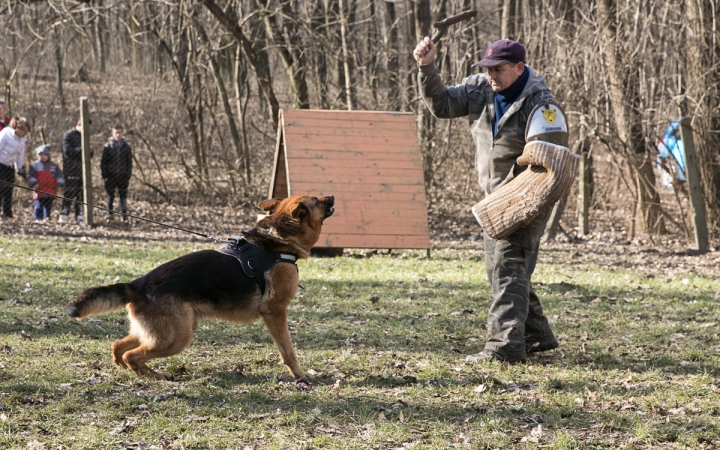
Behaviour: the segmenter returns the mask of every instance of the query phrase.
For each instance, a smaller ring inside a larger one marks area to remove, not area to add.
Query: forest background
[[[671,190],[661,189],[655,164],[659,139],[671,121],[686,116],[692,123],[710,231],[716,238],[720,224],[719,55],[716,1],[697,0],[98,0],[2,1],[0,23],[4,35],[0,57],[5,96],[14,115],[27,116],[34,126],[28,145],[28,163],[34,159],[31,148],[42,143],[52,144],[57,162],[63,132],[72,127],[79,116],[78,96],[88,96],[92,121],[91,142],[98,152],[116,122],[124,124],[134,150],[135,169],[131,187],[131,212],[174,223],[234,221],[248,220],[250,208],[267,194],[275,144],[278,110],[298,108],[397,111],[416,113],[433,237],[455,239],[479,234],[468,207],[482,198],[473,163],[474,147],[464,119],[438,120],[430,115],[418,95],[413,48],[422,37],[432,35],[432,22],[472,8],[480,12],[475,20],[453,27],[441,42],[437,62],[446,85],[457,84],[478,70],[471,67],[491,41],[513,38],[526,45],[529,64],[546,79],[570,119],[572,149],[589,152],[594,162],[591,233],[602,239],[623,242],[669,233],[670,242],[689,242],[692,234],[685,188],[679,183]],[[562,223],[571,235],[576,224],[574,201],[570,201]]]

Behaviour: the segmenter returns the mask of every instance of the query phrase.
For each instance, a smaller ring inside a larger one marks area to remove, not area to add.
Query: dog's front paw
[[[302,379],[311,381],[315,379],[315,375],[318,373],[311,369],[307,371],[304,371],[300,369],[296,370],[298,371],[293,371],[293,376],[298,380]]]
[[[159,380],[174,381],[175,381],[175,379],[174,375],[169,373],[163,372],[156,372],[156,374],[155,378]]]

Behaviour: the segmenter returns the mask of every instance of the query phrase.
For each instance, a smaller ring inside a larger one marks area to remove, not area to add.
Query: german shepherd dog
[[[115,341],[111,346],[114,364],[130,369],[141,376],[172,380],[172,374],[154,371],[146,365],[147,360],[172,356],[179,353],[190,344],[200,319],[213,318],[242,323],[250,323],[262,317],[279,351],[280,357],[295,378],[308,378],[296,360],[287,326],[286,315],[288,306],[298,287],[298,270],[294,264],[280,262],[265,272],[266,289],[263,295],[255,279],[244,275],[240,262],[232,257],[214,250],[205,250],[183,256],[162,265],[134,281],[87,289],[65,307],[67,316],[80,320],[87,317],[111,312],[125,305],[129,313],[130,327],[127,337]],[[319,198],[307,195],[297,195],[283,200],[275,199],[262,201],[257,205],[269,214],[257,223],[253,229],[242,232],[245,239],[262,249],[295,254],[299,258],[305,258],[319,238],[323,221],[334,213],[334,196]]]

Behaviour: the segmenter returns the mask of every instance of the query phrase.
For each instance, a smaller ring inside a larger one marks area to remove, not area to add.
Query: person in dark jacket
[[[82,122],[79,120],[75,127],[64,133],[62,143],[63,171],[65,183],[64,197],[59,222],[67,222],[71,207],[74,202],[74,211],[77,222],[83,221],[82,204],[77,201],[84,201],[83,186],[82,140],[82,133],[83,129]]]
[[[434,61],[437,50],[432,41],[427,37],[415,47],[414,55],[419,69],[418,77],[420,93],[427,107],[438,118],[468,117],[471,133],[476,145],[475,163],[479,182],[486,195],[491,194],[514,179],[526,167],[517,164],[517,158],[522,154],[528,138],[527,130],[542,129],[553,130],[544,141],[563,147],[567,146],[567,127],[546,127],[556,121],[559,125],[562,112],[544,79],[525,63],[525,48],[517,42],[509,40],[496,41],[487,49],[482,60],[474,65],[486,68],[486,73],[472,75],[456,86],[445,87]],[[526,362],[526,354],[550,350],[559,346],[531,283],[531,278],[538,258],[540,239],[548,218],[548,210],[534,218],[530,223],[504,239],[494,239],[484,232],[484,250],[487,276],[490,282],[493,297],[488,314],[488,339],[482,352],[467,357],[466,361],[487,361]],[[535,113],[542,107],[548,108],[547,117]]]
[[[132,151],[124,135],[124,131],[122,126],[118,124],[113,127],[112,134],[107,144],[103,149],[101,161],[101,171],[107,195],[107,207],[109,211],[109,220],[113,219],[114,202],[116,191],[119,197],[120,205],[123,221],[127,221],[127,195],[129,183],[132,172]]]
[[[34,205],[34,218],[36,222],[49,220],[53,201],[57,192],[57,187],[64,185],[63,175],[59,167],[55,162],[51,161],[50,145],[41,145],[34,150],[38,156],[38,160],[30,166],[28,177],[28,185],[36,190],[33,195]]]

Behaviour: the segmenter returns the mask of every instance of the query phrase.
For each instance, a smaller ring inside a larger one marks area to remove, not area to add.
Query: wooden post
[[[567,202],[568,194],[559,200],[554,206],[547,223],[543,238],[543,242],[548,242],[554,239],[560,226],[559,222],[564,212]],[[573,145],[572,149],[572,153],[582,155],[589,147],[589,142],[582,128],[580,135]],[[581,165],[579,178],[582,179],[582,167]],[[581,234],[579,228],[578,234]]]
[[[547,223],[543,238],[543,242],[548,242],[555,239],[559,225],[560,219],[562,217],[567,201],[567,195],[565,195],[555,204],[553,208]]]
[[[86,224],[93,225],[93,208],[89,205],[93,204],[92,187],[91,156],[91,152],[89,142],[89,134],[88,130],[89,124],[89,113],[87,97],[80,97],[80,118],[82,125],[81,141],[82,147],[83,188],[84,200],[84,219]]]
[[[578,234],[584,236],[589,234],[589,212],[592,193],[592,159],[589,153],[590,147],[589,140],[586,139],[581,146],[580,150],[579,183],[578,212]]]
[[[697,250],[703,253],[708,252],[709,242],[705,206],[702,190],[699,170],[697,164],[697,156],[695,151],[693,133],[689,118],[683,118],[680,122],[680,133],[685,155],[686,171],[685,171],[692,210],[692,219]]]

